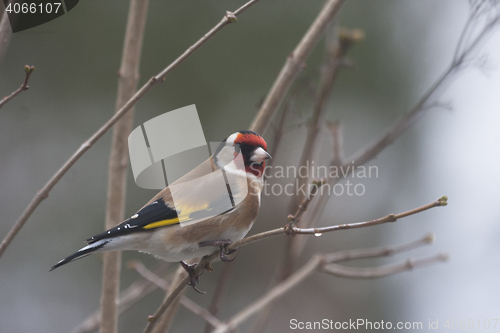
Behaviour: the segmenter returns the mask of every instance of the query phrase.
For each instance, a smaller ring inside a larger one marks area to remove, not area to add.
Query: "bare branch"
[[[321,267],[321,271],[334,276],[346,278],[361,279],[369,279],[378,278],[422,267],[449,260],[447,254],[440,254],[436,255],[414,260],[410,259],[402,263],[370,268],[362,268],[348,267],[336,264],[329,264]]]
[[[295,234],[312,234],[318,236],[326,232],[341,230],[350,229],[373,226],[376,225],[391,222],[395,222],[399,219],[402,218],[419,213],[432,208],[447,205],[447,198],[448,197],[444,196],[439,199],[429,204],[423,206],[403,213],[397,214],[390,214],[382,218],[377,219],[369,221],[353,223],[331,226],[319,228],[294,228]]]
[[[264,295],[246,307],[214,330],[214,333],[221,333],[235,330],[237,326],[247,319],[252,315],[271,302],[285,294],[301,282],[316,270],[321,265],[321,257],[318,255],[314,255],[304,266],[288,277],[288,278],[277,285]]]
[[[325,60],[322,68],[318,92],[314,102],[312,117],[308,127],[307,134],[299,163],[299,170],[302,166],[307,168],[308,163],[314,160],[321,146],[319,142],[326,115],[326,103],[331,94],[334,83],[342,63],[342,60],[351,46],[364,38],[364,33],[357,29],[350,30],[346,29],[340,29],[332,22],[331,24],[332,28],[326,31],[331,33],[326,44],[326,51]],[[295,209],[305,198],[301,191],[295,190],[295,194],[292,198],[291,203],[291,209]],[[296,189],[304,187],[310,180],[310,172],[305,177],[297,174],[297,182]]]
[[[447,260],[447,256],[442,254],[417,260],[409,260],[405,263],[371,268],[357,268],[347,267],[332,263],[334,261],[354,259],[368,257],[384,256],[413,249],[422,245],[430,243],[431,237],[427,235],[422,239],[395,247],[368,249],[353,250],[349,256],[346,251],[324,255],[315,255],[302,267],[262,296],[216,328],[213,333],[222,333],[236,330],[239,325],[257,312],[277,299],[283,296],[317,270],[337,276],[355,278],[376,278],[409,270],[433,264],[438,262]]]
[[[183,294],[180,298],[180,303],[187,309],[193,313],[201,317],[209,324],[213,326],[219,325],[222,322],[218,319],[211,313],[185,296]],[[151,271],[146,268],[142,263],[136,261],[128,264],[133,269],[143,277],[165,291],[169,291],[170,287],[169,283],[165,280]]]
[[[205,43],[224,27],[235,20],[225,17],[212,29],[167,67],[157,75],[153,77],[135,93],[135,95],[130,99],[96,132],[87,140],[78,149],[50,179],[34,197],[9,232],[0,245],[0,258],[6,249],[26,222],[42,201],[48,197],[49,193],[52,189],[64,175],[79,159],[88,150],[128,111],[150,90],[155,86],[163,81],[169,73],[183,62]],[[236,17],[249,7],[260,0],[251,0],[232,14]]]
[[[170,307],[166,311],[159,319],[158,321],[155,321],[155,325],[153,333],[161,333],[168,332],[170,327],[172,324],[174,319],[180,306],[180,297],[175,298]],[[184,280],[187,275],[186,271],[179,265],[171,281],[171,285],[175,286],[179,284]],[[168,299],[174,291],[171,287],[168,292],[165,293],[164,301]],[[186,291],[184,288],[178,296],[182,296]],[[195,260],[190,260],[190,264],[194,263]],[[152,319],[150,316],[148,319],[150,322]]]
[[[344,161],[343,143],[343,139],[341,127],[338,121],[328,122],[327,125],[332,137],[333,155],[331,164],[335,166],[339,166],[343,165]]]
[[[383,247],[363,249],[347,250],[340,251],[325,255],[324,256],[326,262],[332,263],[366,258],[383,257],[395,255],[403,252],[407,252],[420,247],[433,243],[434,239],[434,234],[428,234],[423,237],[419,239],[412,242],[407,243],[400,245],[388,247]]]
[[[0,102],[0,108],[2,107],[9,101],[18,95],[22,92],[29,89],[28,83],[31,75],[35,69],[35,66],[30,66],[26,65],[24,68],[25,74],[25,78],[21,86],[15,91],[9,95],[3,98]]]
[[[447,205],[447,197],[442,197],[436,201],[427,205],[399,214],[391,214],[383,218],[370,221],[346,224],[321,228],[301,229],[293,226],[294,232],[298,234],[317,235],[327,232],[354,228],[367,227],[383,223],[394,222],[398,219],[422,212],[435,207]],[[181,282],[174,287],[170,294],[156,312],[156,313],[148,318],[149,322],[144,333],[149,333],[153,329],[155,321],[163,315],[163,314],[176,299],[185,289],[189,280],[187,276]],[[232,243],[226,248],[229,250],[237,248],[274,236],[287,234],[285,227],[281,227],[254,235]],[[210,255],[203,257],[199,264],[195,268],[195,273],[200,274],[209,263],[219,258],[219,251],[216,251]]]
[[[110,229],[124,220],[126,195],[127,171],[129,157],[128,152],[128,137],[132,129],[134,112],[133,106],[116,124],[113,130],[111,152],[109,157],[107,203],[104,229]],[[131,0],[130,4],[119,75],[116,108],[117,112],[136,92],[139,75],[139,68],[149,0]],[[118,305],[121,265],[121,251],[103,253],[103,278],[101,298],[101,312],[100,333],[114,333],[118,331]]]
[[[272,86],[258,113],[251,124],[250,129],[260,134],[264,134],[290,87],[297,75],[302,69],[306,60],[324,33],[327,27],[341,7],[345,0],[329,0],[324,6],[300,42],[288,57],[284,65]]]
[[[309,169],[307,166],[316,156],[321,146],[319,142],[324,121],[326,117],[326,103],[331,93],[335,79],[342,64],[343,59],[351,45],[364,39],[364,33],[357,29],[351,30],[343,29],[339,29],[335,21],[330,23],[330,28],[325,32],[327,33],[325,45],[326,50],[325,59],[321,73],[320,82],[314,103],[312,118],[309,124],[305,141],[299,163],[299,169],[303,167]],[[295,218],[289,214],[288,218],[291,222],[285,228],[289,234],[293,235],[293,229],[290,227],[299,222],[300,218],[307,208],[312,198],[316,193],[307,197],[297,190],[309,183],[311,177],[309,173],[303,177],[297,174],[297,179],[295,195],[291,197],[289,206],[290,210],[298,208],[299,212],[295,213]],[[298,252],[295,251],[295,244],[298,240],[294,238],[287,239],[284,260],[277,273],[277,279],[280,281],[289,276],[295,268],[295,264]],[[275,308],[273,304],[269,304],[267,309],[262,309],[261,314],[257,319],[254,327],[256,332],[262,331],[266,321]],[[342,158],[340,155],[340,144],[338,126],[331,125],[331,130],[335,132],[334,148],[338,150],[334,155],[336,159]],[[341,162],[335,161],[340,165]]]
[[[443,90],[452,77],[464,70],[463,63],[487,36],[500,21],[500,15],[497,8],[489,8],[497,11],[495,16],[486,23],[482,30],[478,32],[473,40],[466,46],[463,45],[467,43],[468,35],[473,28],[473,22],[479,20],[479,15],[486,15],[490,12],[486,9],[493,6],[486,1],[479,4],[476,8],[472,7],[472,13],[467,22],[464,28],[453,57],[449,66],[441,76],[430,88],[411,110],[398,119],[394,124],[390,126],[380,138],[368,145],[365,149],[361,150],[347,160],[352,161],[355,166],[363,165],[377,155],[403,133],[407,128],[413,124],[415,120],[431,107],[435,105],[435,99]]]
[[[437,102],[437,97],[443,92],[447,85],[453,78],[464,70],[466,66],[464,66],[465,61],[473,51],[479,47],[480,41],[484,41],[488,34],[492,31],[493,27],[499,23],[498,5],[489,5],[496,8],[487,7],[488,2],[481,2],[472,6],[472,19],[477,21],[480,15],[486,15],[490,12],[487,8],[496,10],[494,17],[490,19],[483,29],[478,32],[473,40],[469,41],[471,29],[476,29],[470,26],[474,23],[467,21],[463,32],[457,45],[455,55],[450,62],[450,64],[436,81],[414,106],[405,114],[401,116],[388,127],[383,134],[345,160],[345,163],[339,167],[345,170],[350,166],[348,175],[352,173],[357,167],[365,164],[377,156],[383,150],[392,143],[419,118],[432,108],[443,105]],[[325,193],[321,193],[315,201],[314,209],[309,210],[306,214],[305,219],[309,227],[314,226],[322,215],[331,196]],[[294,245],[293,252],[300,253],[308,239],[306,238],[296,238],[293,241]],[[331,187],[342,178],[327,178],[327,184]],[[331,166],[337,166],[337,161],[333,160]],[[468,42],[467,47],[462,46]]]

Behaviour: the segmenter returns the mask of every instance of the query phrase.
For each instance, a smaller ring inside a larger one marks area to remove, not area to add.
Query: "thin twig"
[[[462,47],[469,30],[473,29],[472,22],[468,20],[464,28],[455,50],[455,54],[449,65],[442,74],[429,89],[409,111],[401,116],[389,126],[381,136],[370,143],[366,147],[361,149],[348,158],[345,159],[345,163],[339,166],[337,161],[332,160],[331,166],[338,166],[339,168],[347,171],[345,176],[351,175],[357,167],[365,164],[377,156],[383,150],[391,144],[413,124],[417,119],[425,114],[425,112],[437,106],[436,99],[445,88],[452,78],[464,70],[463,61],[479,46],[479,42],[473,40],[466,49]],[[322,215],[326,207],[330,197],[329,193],[320,193],[315,201],[313,209],[310,209],[305,215],[304,220],[308,223],[308,227],[314,226]],[[476,39],[484,40],[495,24],[498,24],[500,16],[496,15],[476,36]],[[308,238],[295,238],[293,252],[300,253],[308,240]],[[486,6],[487,2],[481,2],[478,7],[472,10],[474,13],[473,18],[478,20],[478,15],[483,15],[486,11],[480,12],[481,6]],[[345,174],[341,174],[339,178],[327,178],[327,184],[330,188],[342,178]]]
[[[380,257],[392,256],[400,253],[407,252],[420,247],[434,243],[434,236],[431,232],[423,237],[414,241],[400,245],[387,247],[381,247],[364,249],[346,250],[339,251],[329,254],[324,255],[325,260],[326,262],[335,263],[346,261],[369,258]]]
[[[112,145],[109,160],[106,216],[104,229],[110,229],[124,220],[125,210],[128,157],[128,137],[132,129],[134,112],[133,106],[116,124],[113,130]],[[131,0],[127,22],[121,63],[119,71],[118,90],[116,104],[116,111],[119,112],[120,108],[135,94],[139,77],[139,68],[147,14],[149,4],[149,0]],[[100,333],[116,333],[118,329],[118,305],[121,265],[121,251],[115,251],[103,254],[103,269],[101,301],[101,312]]]
[[[340,230],[359,228],[372,226],[390,222],[395,222],[399,219],[402,218],[419,213],[432,208],[447,205],[447,197],[444,196],[439,199],[429,204],[423,206],[403,213],[397,214],[390,214],[384,217],[377,219],[369,221],[353,223],[344,224],[319,228],[294,228],[294,234],[312,234],[318,236],[322,234],[322,233]]]
[[[193,313],[201,317],[209,324],[213,326],[216,326],[222,322],[217,318],[209,311],[200,306],[193,301],[186,297],[183,294],[180,298],[180,303],[187,309]],[[129,267],[130,267],[143,277],[165,291],[169,291],[170,287],[169,283],[165,280],[151,271],[146,268],[142,263],[138,262],[129,263]]]
[[[25,78],[21,86],[16,90],[9,95],[3,98],[0,102],[0,108],[4,106],[5,104],[18,95],[22,92],[29,89],[28,83],[31,75],[35,69],[35,66],[30,66],[26,65],[24,68],[25,74]]]
[[[396,264],[370,268],[364,268],[348,267],[332,263],[321,267],[321,271],[328,274],[339,277],[355,279],[369,279],[378,278],[402,272],[412,270],[412,269],[427,266],[439,262],[447,261],[449,257],[445,254],[439,254],[419,259],[409,259],[405,262]]]
[[[237,16],[249,7],[260,0],[251,0],[236,11],[232,13],[227,14],[223,18],[216,26],[190,47],[180,56],[160,73],[153,77],[137,91],[135,95],[129,100],[104,125],[87,140],[76,151],[37,193],[16,222],[2,242],[0,246],[0,258],[12,241],[41,202],[48,197],[49,193],[52,189],[70,168],[78,161],[80,157],[96,143],[108,130],[150,90],[155,86],[165,80],[166,76],[183,62],[224,27],[234,21],[233,16]]]
[[[313,234],[317,235],[320,232],[310,232],[318,230],[322,233],[347,229],[354,228],[367,227],[383,223],[392,222],[400,218],[419,213],[434,207],[443,206],[447,206],[447,197],[442,197],[436,201],[418,208],[399,214],[391,214],[383,218],[374,220],[321,228],[311,229],[301,229],[293,226],[294,233],[310,235]],[[170,294],[156,312],[156,313],[148,318],[149,323],[143,333],[150,333],[156,322],[185,289],[189,280],[187,275],[181,282],[173,287]],[[243,239],[230,244],[227,248],[229,250],[241,247],[261,240],[279,235],[287,235],[285,227],[279,228],[263,232]],[[219,258],[219,251],[216,251],[210,255],[203,257],[199,264],[195,268],[195,274],[200,274],[209,263]]]
[[[329,0],[324,6],[317,17],[299,43],[289,56],[273,84],[272,88],[267,95],[258,113],[251,124],[250,129],[260,134],[264,134],[290,87],[298,74],[302,69],[306,60],[323,35],[327,27],[341,7],[345,0]]]

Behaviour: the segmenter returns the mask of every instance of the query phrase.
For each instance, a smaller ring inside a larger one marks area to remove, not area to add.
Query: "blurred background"
[[[449,102],[453,110],[433,109],[369,164],[379,167],[378,178],[363,180],[367,192],[362,196],[333,196],[318,225],[322,226],[367,220],[412,209],[447,194],[450,205],[406,218],[396,223],[328,234],[309,240],[298,265],[304,264],[312,254],[367,247],[402,244],[432,232],[436,234],[436,244],[397,257],[362,261],[362,266],[374,266],[446,251],[451,257],[449,262],[376,280],[346,280],[316,273],[280,301],[266,330],[270,332],[288,332],[290,319],[305,321],[364,319],[372,321],[422,321],[426,332],[428,321],[474,320],[499,319],[499,201],[500,85],[500,34],[495,32],[483,44],[478,55],[487,57],[486,67],[467,69],[448,86],[439,101]],[[0,238],[4,237],[31,199],[70,155],[113,114],[128,5],[127,1],[86,1],[65,15],[41,26],[14,34],[0,68],[0,96],[5,96],[18,88],[24,77],[23,67],[27,64],[36,66],[29,89],[0,109]],[[111,140],[110,132],[83,156],[50,193],[50,197],[41,204],[0,260],[0,332],[68,332],[99,307],[102,268],[100,255],[94,255],[50,273],[50,266],[82,246],[82,240],[102,231],[105,209],[108,157]],[[399,116],[411,108],[448,66],[468,14],[468,1],[440,0],[401,1],[383,0],[347,0],[339,15],[340,26],[363,29],[367,38],[352,48],[348,55],[355,67],[342,69],[327,105],[328,119],[342,122],[345,150],[347,157],[375,138]],[[238,130],[247,129],[285,60],[323,6],[323,0],[262,0],[241,15],[237,23],[225,28],[137,103],[134,128],[157,115],[195,103],[208,141],[217,141]],[[140,85],[165,67],[220,20],[226,10],[235,10],[246,1],[167,1],[151,0],[142,55]],[[266,291],[278,264],[282,261],[285,237],[276,237],[239,249],[220,316],[224,320]],[[273,164],[290,166],[298,162],[305,136],[304,122],[312,112],[311,100],[303,97],[287,121],[287,130]],[[261,212],[250,234],[285,225],[289,197],[264,197]],[[158,290],[120,317],[120,332],[142,332],[147,316],[154,313],[164,295]],[[129,171],[126,216],[130,216],[156,193],[136,186]],[[203,274],[198,288],[209,293],[200,296],[189,288],[187,295],[204,307],[209,304],[222,263],[214,264],[215,272]],[[204,328],[204,321],[181,308],[171,332],[199,332]],[[126,252],[123,257],[122,290],[139,276],[124,265],[133,258],[153,267],[157,260],[145,254]],[[324,52],[322,41],[308,60],[301,77],[317,79]],[[329,163],[330,139],[325,134],[323,154],[317,163]],[[270,144],[274,133],[271,128],[265,136]]]

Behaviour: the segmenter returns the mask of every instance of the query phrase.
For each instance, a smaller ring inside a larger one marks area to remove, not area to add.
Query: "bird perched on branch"
[[[221,261],[231,261],[228,256],[237,250],[227,251],[226,246],[243,238],[251,228],[258,214],[266,159],[270,159],[266,143],[260,135],[251,131],[240,131],[231,135],[221,143],[210,158],[160,192],[135,214],[115,227],[86,240],[88,245],[54,265],[51,270],[88,255],[102,252],[124,250],[136,250],[148,253],[170,262],[179,261],[189,274],[191,286],[199,292],[196,286],[198,279],[194,272],[194,266],[183,262],[188,259],[201,257],[213,253],[215,247],[219,248]]]

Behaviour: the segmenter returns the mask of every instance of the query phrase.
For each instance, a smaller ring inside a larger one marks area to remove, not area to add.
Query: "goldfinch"
[[[222,261],[229,261],[226,245],[243,238],[250,230],[257,216],[260,206],[265,160],[272,158],[267,151],[267,144],[261,136],[251,131],[240,131],[231,135],[221,143],[210,158],[161,191],[135,214],[115,227],[87,239],[87,245],[54,265],[51,270],[93,253],[122,250],[136,250],[148,253],[169,262],[179,261],[189,274],[192,286],[196,289],[197,278],[194,274],[193,265],[184,264],[185,260],[201,257],[212,253],[215,247],[220,248],[220,257]]]

